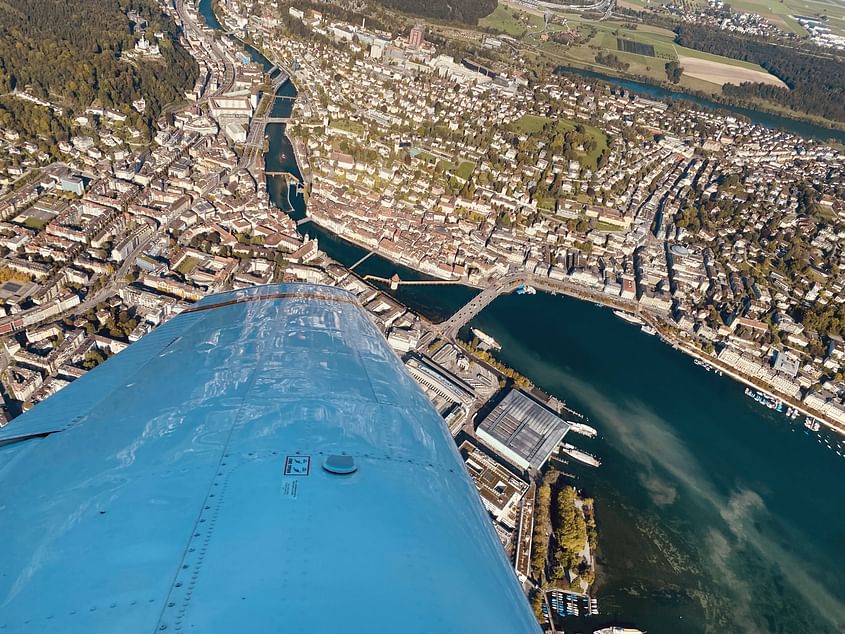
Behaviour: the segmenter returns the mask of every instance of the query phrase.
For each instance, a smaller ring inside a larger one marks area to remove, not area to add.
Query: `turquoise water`
[[[589,621],[571,621],[565,631],[572,633],[611,623],[628,623],[652,633],[829,633],[845,631],[845,461],[834,450],[845,452],[838,436],[808,434],[799,422],[790,422],[746,398],[740,385],[695,366],[691,360],[601,308],[574,300],[540,294],[499,298],[472,322],[504,344],[499,358],[589,417],[601,436],[591,441],[575,435],[573,443],[599,456],[604,462],[598,470],[571,464],[577,485],[596,499],[599,534],[599,579],[596,591],[602,615]],[[401,287],[396,296],[405,304],[435,320],[447,317],[476,292],[461,286]],[[330,256],[349,266],[367,252],[314,226],[305,226]],[[283,126],[270,126],[267,167],[295,167]],[[416,279],[425,277],[375,255],[356,269],[360,273]],[[268,191],[279,208],[289,209],[288,194],[278,178],[268,179]],[[299,219],[304,213],[304,201],[293,196],[291,215]]]
[[[508,296],[498,299],[472,323],[502,342],[501,360],[533,379],[539,386],[588,416],[601,435],[592,441],[574,435],[574,444],[598,455],[604,464],[597,469],[570,464],[580,486],[596,499],[600,546],[600,579],[597,591],[602,616],[589,624],[606,624],[610,616],[636,625],[652,634],[675,632],[773,632],[789,634],[845,631],[845,486],[845,460],[834,452],[843,440],[831,434],[808,434],[801,424],[766,410],[743,395],[743,386],[693,365],[692,360],[601,308],[576,300],[539,294],[535,296]]]

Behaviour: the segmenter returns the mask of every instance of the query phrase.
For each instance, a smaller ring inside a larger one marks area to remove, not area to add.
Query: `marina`
[[[718,376],[723,376],[723,372],[719,369],[700,359],[695,359],[694,364],[704,369],[708,372],[714,372]]]
[[[783,402],[764,393],[758,390],[753,390],[750,388],[745,388],[744,394],[762,405],[777,412],[783,412]]]
[[[549,619],[547,607],[551,608],[555,623],[565,626],[567,618],[586,616],[595,616],[599,614],[597,599],[593,598],[586,594],[556,589],[546,592],[547,603],[543,603],[543,614]]]

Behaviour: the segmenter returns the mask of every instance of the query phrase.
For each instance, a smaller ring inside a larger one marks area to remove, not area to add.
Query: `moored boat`
[[[501,345],[494,338],[479,329],[471,328],[472,333],[481,343],[481,348],[488,349],[501,350]]]
[[[613,314],[627,322],[638,325],[642,325],[644,324],[643,320],[636,315],[619,310],[612,310]]]
[[[570,430],[576,433],[592,438],[596,437],[598,433],[596,429],[588,425],[581,423],[567,421],[570,425]]]
[[[570,444],[564,443],[561,447],[561,451],[562,451],[571,457],[581,462],[590,466],[597,467],[601,465],[601,461],[590,454],[580,450]]]

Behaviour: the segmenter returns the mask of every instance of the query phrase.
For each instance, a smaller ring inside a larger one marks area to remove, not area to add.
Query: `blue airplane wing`
[[[19,632],[412,632],[534,633],[540,631],[444,423],[352,295],[336,288],[311,285],[280,285],[245,289],[208,297],[0,430],[0,631]]]

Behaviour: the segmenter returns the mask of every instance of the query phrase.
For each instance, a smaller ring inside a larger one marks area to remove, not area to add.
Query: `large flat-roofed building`
[[[477,437],[516,466],[526,469],[533,468],[539,470],[562,440],[570,425],[551,410],[519,390],[514,389],[509,392],[482,421],[477,430]]]
[[[530,485],[508,469],[495,461],[492,457],[469,441],[464,441],[459,448],[467,469],[475,484],[485,507],[496,522],[502,524],[508,534],[514,530],[519,516],[519,505]]]
[[[413,378],[419,383],[438,409],[443,409],[445,405],[452,403],[458,403],[467,407],[473,403],[475,396],[473,389],[461,379],[441,366],[426,358],[418,355],[411,355],[405,362],[406,368]]]

